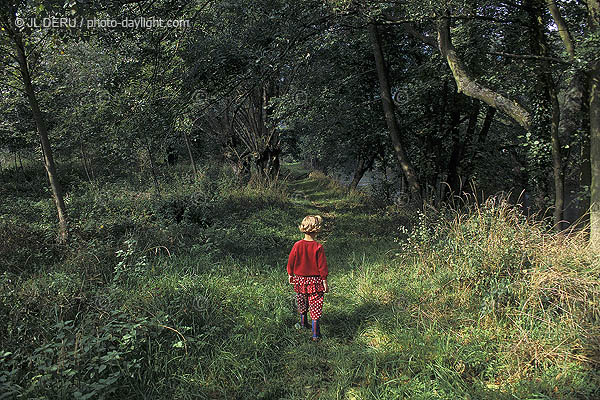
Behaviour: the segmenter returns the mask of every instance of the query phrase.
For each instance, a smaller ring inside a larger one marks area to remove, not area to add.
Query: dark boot
[[[307,320],[307,313],[305,312],[306,313],[302,313],[300,317],[300,324],[302,328],[310,329],[310,326]]]
[[[317,341],[320,340],[321,336],[320,331],[320,324],[318,319],[316,320],[312,320],[312,339],[313,341]]]
[[[295,327],[300,330],[301,329],[310,329],[310,326],[307,321],[307,313],[305,312],[300,314],[300,323],[296,323]]]

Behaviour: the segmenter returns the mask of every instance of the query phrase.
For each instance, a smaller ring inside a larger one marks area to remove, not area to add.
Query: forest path
[[[342,186],[334,180],[318,172],[309,173],[298,164],[289,164],[285,166],[289,171],[287,179],[290,196],[293,205],[304,209],[305,215],[318,214],[324,218],[324,229],[317,239],[325,244],[329,254],[335,257],[339,256],[341,260],[355,253],[363,257],[367,254],[375,255],[380,252],[389,253],[398,247],[396,240],[399,227],[408,225],[408,218],[399,210],[390,211],[384,208],[379,208],[372,204],[359,193],[348,193],[346,186]]]
[[[326,177],[318,173],[309,173],[300,169],[292,169],[290,175],[289,188],[291,193],[290,197],[294,205],[306,208],[308,212],[307,215],[313,214],[320,215],[324,218],[324,226],[319,236],[319,241],[326,243],[328,238],[335,230],[336,224],[336,220],[339,216],[337,211],[339,204],[343,199],[344,194],[342,190]]]
[[[318,214],[324,217],[324,228],[316,239],[323,244],[329,269],[329,292],[325,296],[321,326],[323,340],[317,345],[311,343],[309,331],[299,335],[292,327],[289,339],[292,348],[284,361],[288,368],[294,371],[292,380],[303,385],[306,398],[369,398],[367,390],[372,382],[385,383],[381,375],[392,376],[407,367],[406,361],[399,350],[400,344],[389,338],[400,334],[407,342],[415,339],[412,332],[406,333],[398,330],[406,326],[398,321],[410,318],[407,312],[399,307],[405,281],[403,268],[399,268],[396,255],[399,245],[397,241],[398,228],[407,221],[397,210],[393,211],[370,204],[368,199],[358,194],[347,193],[346,188],[329,178],[317,172],[309,173],[296,164],[284,166],[290,172],[286,179],[293,209],[298,222],[303,216]],[[304,357],[312,359],[310,369],[299,365]],[[378,364],[385,358],[389,364]]]

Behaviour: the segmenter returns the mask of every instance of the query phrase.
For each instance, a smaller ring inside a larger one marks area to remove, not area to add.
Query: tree
[[[32,64],[37,54],[34,49],[37,43],[31,43],[34,36],[29,36],[18,28],[15,23],[23,10],[28,8],[20,2],[16,4],[10,4],[0,12],[0,25],[3,35],[3,42],[2,51],[6,52],[12,60],[18,67],[22,85],[22,89],[27,97],[36,126],[43,153],[44,163],[52,191],[59,222],[59,239],[64,242],[68,237],[67,214],[61,185],[59,181],[45,118],[40,108],[39,103],[31,73]],[[10,46],[13,50],[6,49]]]
[[[417,204],[421,204],[421,188],[417,177],[413,167],[407,157],[404,147],[401,142],[399,129],[395,114],[391,93],[387,69],[384,59],[379,36],[375,23],[370,23],[368,26],[374,54],[380,86],[382,102],[390,135],[396,155],[405,176],[408,182],[410,191],[413,199]]]
[[[297,51],[298,58],[294,63],[296,71],[287,93],[276,99],[276,112],[284,124],[281,136],[285,151],[291,156],[324,171],[342,175],[343,179],[348,179],[348,189],[355,189],[366,171],[373,169],[376,161],[382,159],[386,148],[390,146],[381,107],[376,71],[371,57],[365,57],[372,49],[367,30],[349,27],[347,17],[332,21],[331,26]]]
[[[271,179],[277,175],[281,149],[279,137],[283,125],[275,112],[274,105],[279,97],[286,95],[294,76],[299,56],[299,51],[311,37],[320,34],[329,17],[323,4],[312,0],[293,3],[282,1],[250,1],[231,3],[226,1],[213,4],[203,11],[203,35],[198,35],[187,57],[190,72],[188,80],[196,90],[205,92],[207,96],[197,112],[198,126],[216,124],[228,132],[227,137],[231,138],[222,149],[222,155],[233,156],[239,160],[234,163],[248,166],[242,170],[253,171],[254,178]]]
[[[597,41],[600,34],[600,1],[596,0],[587,0],[589,28],[589,36],[592,41],[595,36],[596,41],[592,47],[592,54],[597,55],[589,61],[588,73],[590,81],[589,100],[590,144],[591,149],[590,153],[591,175],[592,179],[591,186],[591,197],[590,201],[591,205],[590,213],[591,229],[591,234],[590,238],[592,247],[597,250],[600,249],[600,61],[597,56],[600,47]]]

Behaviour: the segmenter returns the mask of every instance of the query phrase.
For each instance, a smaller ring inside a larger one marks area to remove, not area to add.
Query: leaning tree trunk
[[[438,43],[439,49],[442,55],[446,60],[451,70],[459,91],[470,97],[478,99],[504,113],[511,117],[523,127],[528,130],[531,124],[531,117],[529,112],[519,103],[504,96],[475,81],[470,72],[457,53],[452,43],[450,33],[450,16],[444,16],[438,20]]]
[[[347,188],[351,191],[356,190],[360,181],[364,175],[366,171],[372,168],[376,156],[377,155],[373,154],[367,159],[359,155],[353,178]]]
[[[23,44],[20,38],[13,33],[12,38],[17,50],[17,57],[21,75],[26,93],[38,131],[44,157],[44,163],[53,194],[54,201],[56,206],[59,222],[59,240],[64,243],[68,238],[67,215],[61,186],[58,179],[52,151],[44,118],[41,112],[32,82]]]
[[[555,22],[557,26],[559,35],[565,46],[567,52],[572,60],[575,58],[575,51],[572,37],[569,30],[565,20],[563,19],[557,6],[554,0],[546,0],[546,3]]]
[[[368,27],[373,48],[377,72],[380,84],[380,89],[384,111],[390,135],[396,155],[408,183],[412,198],[418,204],[422,204],[421,192],[421,188],[413,167],[406,155],[400,140],[400,132],[394,111],[394,107],[392,99],[387,70],[384,59],[377,27],[374,23],[369,23]]]
[[[356,168],[354,173],[353,178],[348,187],[350,191],[356,190],[357,186],[361,179],[364,174],[365,170],[364,165],[365,167],[365,160],[363,157],[359,157]]]

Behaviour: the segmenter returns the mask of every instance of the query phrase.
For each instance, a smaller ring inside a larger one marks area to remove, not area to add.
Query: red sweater
[[[327,279],[328,273],[326,258],[322,245],[315,241],[300,240],[295,243],[289,255],[287,269],[289,275],[310,276],[319,276],[323,279]]]

